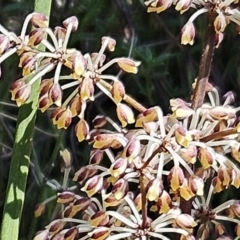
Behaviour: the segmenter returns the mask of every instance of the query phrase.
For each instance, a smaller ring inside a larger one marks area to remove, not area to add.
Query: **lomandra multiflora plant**
[[[240,145],[239,140],[240,126],[237,116],[238,107],[234,106],[234,94],[229,92],[220,98],[215,87],[208,82],[209,75],[214,49],[220,45],[225,28],[231,21],[240,25],[240,13],[237,9],[237,1],[200,1],[180,0],[174,2],[170,0],[151,0],[146,2],[148,12],[161,12],[173,5],[182,13],[193,7],[196,10],[182,29],[181,38],[182,44],[193,44],[195,33],[194,21],[200,14],[207,14],[207,23],[198,76],[193,84],[193,90],[187,101],[178,98],[170,100],[171,114],[164,116],[161,108],[157,106],[147,109],[126,94],[124,86],[118,77],[103,73],[115,63],[124,72],[136,74],[140,63],[132,59],[124,57],[115,58],[106,62],[105,52],[114,50],[117,41],[109,37],[102,37],[100,50],[95,53],[83,53],[76,49],[68,49],[67,45],[71,34],[77,30],[78,22],[77,17],[70,17],[53,30],[46,27],[47,18],[39,13],[33,13],[27,16],[19,37],[1,26],[0,46],[1,62],[16,52],[19,57],[19,65],[22,69],[22,77],[12,83],[10,91],[18,106],[24,104],[32,93],[31,86],[39,77],[43,77],[39,92],[38,108],[43,112],[51,107],[56,106],[51,115],[53,123],[59,128],[68,128],[74,116],[79,119],[74,130],[79,141],[87,140],[92,146],[89,164],[79,169],[73,179],[82,188],[80,193],[71,192],[72,187],[67,187],[67,180],[71,166],[71,154],[66,150],[62,151],[64,177],[63,190],[57,194],[57,202],[63,206],[58,218],[48,224],[46,229],[36,234],[35,240],[78,239],[108,240],[123,239],[160,239],[164,240],[175,239],[188,240],[199,239],[233,239],[240,234],[240,200],[234,199],[220,202],[218,206],[212,204],[213,194],[226,191],[230,186],[240,188]],[[87,101],[94,101],[96,87],[116,104],[116,113],[121,125],[106,116],[97,115],[93,122],[94,128],[90,129],[84,118]],[[36,209],[36,216],[41,215],[47,200]],[[47,50],[43,52],[36,49],[39,44],[45,45]],[[30,33],[26,33],[29,22],[35,27]],[[67,75],[62,75],[62,67],[69,69]],[[126,126],[135,122],[135,128],[130,130]],[[51,78],[43,79],[47,73],[53,74]],[[72,90],[69,95],[65,96],[66,89]],[[135,117],[132,108],[140,113]]]

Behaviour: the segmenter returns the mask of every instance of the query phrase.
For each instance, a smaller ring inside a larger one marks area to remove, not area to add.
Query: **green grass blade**
[[[23,205],[25,197],[25,191],[26,185],[29,169],[29,165],[35,122],[37,107],[36,109],[37,101],[38,97],[37,90],[40,84],[40,79],[35,82],[32,88],[33,93],[28,103],[20,107],[18,115],[17,125],[12,157],[5,202],[3,216],[3,220],[1,226],[0,239],[5,240],[5,239],[18,240],[19,238],[19,230],[20,224]],[[34,11],[42,13],[49,17],[51,8],[51,0],[36,0],[35,2]],[[40,50],[44,50],[43,46]]]

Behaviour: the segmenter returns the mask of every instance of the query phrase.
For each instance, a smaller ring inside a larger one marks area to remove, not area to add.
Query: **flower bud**
[[[188,44],[193,45],[195,36],[195,28],[192,22],[187,22],[183,27],[181,31],[181,44],[186,45]]]
[[[172,5],[173,1],[171,0],[157,0],[153,1],[151,0],[144,3],[147,5],[148,5],[147,13],[148,11],[148,13],[155,12],[159,13],[164,11]]]
[[[72,115],[70,109],[65,107],[59,107],[52,112],[51,117],[52,120],[54,125],[57,125],[58,130],[59,129],[63,128],[66,129],[71,123],[72,119]]]
[[[132,73],[136,74],[138,70],[137,67],[142,63],[133,60],[129,58],[125,58],[123,57],[118,59],[117,63],[121,70],[122,70],[128,73]]]
[[[121,200],[127,193],[129,189],[128,183],[125,179],[121,178],[122,179],[117,180],[117,182],[113,184],[112,191],[111,191],[114,195],[116,199],[117,200]]]
[[[178,107],[174,113],[174,115],[178,120],[182,120],[187,118],[193,115],[194,114],[194,110],[186,106],[181,106],[183,107]]]
[[[77,30],[78,26],[79,23],[77,18],[74,16],[72,16],[63,21],[63,23],[62,23],[65,28],[71,27],[71,31],[74,32]]]
[[[32,30],[29,35],[29,39],[28,44],[30,46],[35,46],[39,45],[42,41],[44,37],[44,33],[42,29],[41,28],[37,28],[33,30]]]
[[[96,149],[94,150],[92,150],[90,154],[90,159],[89,164],[92,165],[98,165],[102,162],[104,154],[104,151]]]
[[[77,53],[73,58],[72,71],[73,69],[74,73],[78,75],[78,76],[82,76],[82,74],[86,71],[87,67],[87,62],[86,60],[80,52],[77,52]]]
[[[88,197],[90,197],[96,193],[100,190],[102,189],[103,185],[103,177],[99,175],[97,175],[89,179],[88,180],[84,186],[84,187],[81,188],[81,190],[87,193]]]
[[[168,192],[164,190],[163,191],[160,197],[158,198],[157,203],[156,203],[159,208],[159,214],[164,214],[169,213],[167,212],[171,209],[172,205],[172,200]]]
[[[118,158],[118,159],[114,161],[110,167],[109,172],[110,170],[111,175],[116,178],[118,177],[125,172],[126,169],[128,164],[127,158]]]
[[[49,89],[48,95],[51,102],[55,103],[58,107],[60,107],[62,102],[62,100],[63,92],[59,83],[54,83]]]
[[[210,147],[203,147],[205,148],[200,148],[199,153],[199,158],[203,168],[206,169],[207,169],[213,165],[216,165],[215,155],[215,151]]]
[[[197,156],[197,149],[196,145],[191,145],[191,144],[186,148],[181,148],[179,154],[184,160],[188,163],[194,164],[196,162]]]
[[[78,238],[78,236],[79,232],[77,227],[73,227],[69,229],[68,229],[66,233],[64,235],[64,240],[74,240]]]
[[[180,14],[182,14],[190,8],[192,1],[193,0],[179,0],[176,5],[175,9],[178,11],[180,11]]]
[[[107,207],[113,207],[118,206],[122,203],[123,199],[117,200],[114,194],[110,192],[111,193],[109,193],[105,195],[104,196],[103,198],[104,202],[104,206]]]
[[[109,217],[105,211],[99,211],[97,212],[91,216],[90,221],[91,226],[96,227],[100,226],[104,226],[108,224],[109,220]]]
[[[45,211],[45,204],[41,203],[39,204],[35,207],[34,214],[34,215],[36,218],[42,215]]]
[[[93,120],[92,123],[93,121],[94,127],[95,128],[100,128],[106,125],[107,121],[105,116],[101,115],[97,115]]]
[[[134,138],[130,140],[127,145],[124,149],[123,155],[126,157],[127,157],[129,163],[133,163],[131,162],[140,154],[141,148],[141,144],[139,140]]]
[[[178,143],[179,144],[184,147],[188,147],[190,142],[192,141],[192,137],[190,133],[186,131],[186,129],[184,127],[180,126],[176,128],[175,132],[175,136],[176,140]]]
[[[123,99],[125,95],[125,90],[124,86],[121,81],[117,81],[119,80],[115,81],[114,82],[112,86],[111,93],[113,98],[116,103],[120,103]]]
[[[84,212],[90,205],[91,201],[88,197],[82,197],[82,198],[75,200],[73,204],[72,203],[73,209],[73,211],[77,212],[76,213],[80,211]]]
[[[93,80],[91,78],[85,77],[87,78],[84,78],[80,86],[79,93],[82,100],[85,101],[89,99],[89,100],[93,101],[94,99],[94,87]]]
[[[102,46],[106,40],[107,42],[108,40],[107,49],[112,52],[113,51],[115,50],[116,42],[113,38],[107,37],[106,38],[105,36],[101,38],[101,40]]]
[[[78,94],[70,101],[69,105],[70,109],[70,110],[72,114],[72,117],[79,116],[81,118],[83,117],[85,109],[86,109],[86,101],[83,101]]]
[[[106,58],[106,55],[104,54],[102,54],[100,58],[99,62],[98,66],[99,64],[99,67],[102,67],[104,62],[105,62]],[[95,53],[91,53],[91,57],[92,63],[93,61],[94,63],[97,58],[99,54],[100,53],[93,52]]]
[[[194,220],[193,217],[187,214],[181,214],[177,216],[176,215],[175,222],[178,227],[183,229],[189,232],[190,233],[192,233],[193,229],[197,224]]]
[[[61,219],[57,219],[53,221],[48,225],[47,224],[46,229],[48,229],[50,234],[52,235],[56,233],[57,233],[62,230],[65,225],[65,222]]]
[[[51,100],[49,99],[48,94],[47,94],[40,96],[38,100],[38,108],[42,113],[44,112],[53,104]]]
[[[57,196],[57,202],[60,203],[64,204],[68,204],[72,203],[75,199],[75,194],[73,192],[65,191],[61,193],[58,193]]]
[[[34,13],[32,14],[31,23],[32,23],[34,27],[38,28],[41,27],[39,28],[44,28],[48,26],[48,20],[46,16],[40,13]]]
[[[178,166],[174,166],[171,170],[168,176],[168,180],[170,181],[170,185],[173,191],[175,191],[183,184],[184,178],[184,174],[182,169]]]
[[[14,89],[12,92],[10,89],[12,96],[12,98],[11,99],[16,101],[16,103],[18,107],[24,104],[29,98],[31,94],[31,85],[27,84],[24,84],[24,85],[17,89]]]
[[[0,34],[0,55],[1,55],[7,51],[9,49],[10,45],[10,39],[6,36],[4,34]]]
[[[224,31],[226,26],[227,26],[227,20],[221,11],[215,19],[214,22],[215,31],[218,33],[218,32],[222,32]]]
[[[80,120],[76,125],[75,128],[75,133],[77,137],[79,142],[84,141],[82,140],[88,139],[90,138],[89,133],[89,128],[88,124],[85,120],[81,119]]]
[[[91,240],[103,240],[107,239],[110,235],[110,231],[109,228],[105,227],[98,227],[96,228],[91,232],[87,234],[91,237]]]
[[[156,178],[152,180],[148,183],[147,190],[146,198],[150,201],[154,201],[158,199],[157,198],[161,195],[163,191],[163,187],[162,182],[160,179]]]
[[[98,170],[95,168],[90,168],[86,166],[83,167],[81,167],[77,172],[76,171],[73,179],[74,181],[78,181],[80,184],[88,178],[94,175]]]
[[[37,234],[34,238],[33,240],[48,240],[49,238],[49,231],[47,230],[43,230],[45,231],[42,231],[38,233]]]
[[[70,152],[66,149],[62,150],[64,151],[60,151],[60,154],[63,160],[63,164],[65,168],[67,168],[71,167],[72,163],[72,158]]]
[[[118,118],[122,125],[122,127],[124,127],[128,125],[126,124],[131,124],[135,122],[134,114],[130,107],[129,108],[126,104],[118,103],[117,106],[116,110]]]
[[[56,39],[60,39],[64,40],[66,35],[66,29],[61,27],[58,27],[58,26],[54,28],[54,35],[58,38]]]

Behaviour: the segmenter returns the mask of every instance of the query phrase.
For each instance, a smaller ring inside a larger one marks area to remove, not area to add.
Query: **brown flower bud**
[[[89,128],[88,124],[85,120],[81,119],[80,120],[76,125],[75,128],[75,133],[77,137],[79,142],[80,142],[86,139],[89,139],[90,135],[89,137]]]
[[[109,172],[110,170],[111,175],[116,178],[118,177],[125,172],[126,169],[128,164],[127,158],[119,158],[115,160],[110,167]]]
[[[34,13],[32,14],[31,23],[32,23],[34,27],[38,28],[41,27],[39,28],[44,28],[48,26],[48,20],[46,16],[40,13]]]
[[[61,40],[65,39],[66,33],[66,29],[58,26],[54,28],[54,34],[57,38],[58,39],[63,39]]]
[[[143,113],[144,118],[145,116],[144,121],[145,122],[153,122],[159,120],[158,117],[157,111],[159,107],[152,107],[150,108],[149,108],[145,111]]]
[[[203,168],[206,169],[207,169],[213,165],[216,165],[215,155],[215,151],[210,147],[206,147],[204,148],[200,148],[199,153],[199,158]]]
[[[82,100],[85,101],[89,99],[89,100],[93,101],[94,99],[94,87],[93,80],[91,78],[85,77],[87,78],[84,78],[79,88],[79,93]]]
[[[58,219],[53,221],[48,225],[47,224],[46,229],[48,229],[50,234],[52,235],[61,231],[65,225],[65,223],[62,219]]]
[[[133,163],[131,162],[140,154],[141,148],[141,144],[139,140],[134,138],[130,140],[127,145],[124,149],[123,155],[126,157],[127,157],[129,163]]]
[[[179,144],[184,147],[188,147],[190,142],[192,141],[192,137],[190,133],[187,131],[186,130],[183,126],[180,126],[176,128],[175,132],[175,136],[176,140],[178,143]]]
[[[47,230],[43,230],[45,231],[38,232],[36,236],[35,236],[33,240],[48,240],[49,238],[49,231]]]
[[[195,28],[192,22],[187,22],[183,27],[181,31],[181,44],[186,45],[188,44],[193,45],[195,36]]]
[[[79,116],[81,119],[83,116],[84,112],[86,108],[86,101],[83,101],[78,94],[70,101],[69,106],[72,113],[72,117]]]
[[[37,28],[33,30],[32,30],[29,35],[29,38],[28,45],[32,46],[36,46],[40,44],[44,37],[44,32],[41,28]]]
[[[163,190],[163,186],[162,181],[158,178],[156,178],[152,180],[148,183],[147,190],[146,198],[150,201],[156,201],[158,197],[162,194]]]
[[[119,206],[122,202],[122,198],[121,200],[117,200],[114,194],[110,192],[109,194],[104,195],[103,200],[104,198],[104,206],[106,207],[110,207]]]
[[[188,181],[189,188],[190,188],[193,193],[199,196],[203,196],[204,190],[204,183],[202,178],[195,176],[191,176]]]
[[[12,91],[11,92],[12,87],[10,90],[10,91],[12,95],[11,99],[16,101],[17,106],[20,106],[24,104],[29,98],[31,94],[31,85],[27,84],[22,85],[21,87],[17,88]],[[21,84],[20,82],[19,85]],[[17,83],[16,84],[17,86]]]
[[[109,228],[105,227],[98,227],[96,228],[91,232],[87,234],[91,237],[91,240],[103,240],[107,239],[110,235],[110,231]]]
[[[51,101],[57,105],[58,107],[61,106],[62,100],[63,92],[59,83],[54,83],[49,89],[48,95],[50,100]]]
[[[52,120],[54,125],[57,125],[58,130],[59,129],[63,128],[66,129],[71,123],[72,119],[72,115],[70,109],[65,107],[58,107],[52,112],[51,117]]]
[[[114,82],[112,86],[111,93],[113,98],[116,103],[120,103],[123,99],[125,95],[125,90],[124,86],[121,81],[117,81],[119,80],[115,81]]]
[[[168,192],[164,190],[163,191],[160,197],[158,198],[157,203],[156,203],[159,208],[159,214],[164,214],[169,213],[167,212],[171,209],[172,205],[172,200]]]
[[[36,218],[42,215],[45,211],[45,204],[41,203],[39,204],[35,207],[34,214],[34,215]]]
[[[73,209],[72,210],[76,213],[80,211],[84,212],[90,205],[91,201],[88,197],[82,197],[82,198],[75,200],[73,204],[72,205]]]
[[[225,16],[224,16],[222,12],[219,12],[218,16],[215,18],[214,23],[215,30],[218,34],[218,32],[222,32],[224,31],[226,26],[227,26],[227,20]]]
[[[122,127],[124,127],[128,125],[126,124],[131,124],[135,122],[134,114],[130,107],[129,108],[126,104],[118,103],[117,106],[116,110],[118,118],[122,125]]]
[[[86,71],[87,67],[87,62],[86,60],[80,52],[77,52],[77,53],[73,58],[72,71],[73,69],[74,73],[78,75],[78,76],[82,76],[82,74]]]
[[[69,229],[68,229],[66,233],[64,235],[64,240],[74,240],[78,238],[78,236],[79,232],[77,227],[73,227]]]
[[[67,191],[63,191],[65,192],[59,193],[57,195],[57,202],[60,203],[64,204],[68,204],[72,203],[75,199],[75,194],[71,192]]]
[[[190,8],[192,1],[193,0],[179,0],[176,5],[175,9],[178,11],[180,11],[180,14],[182,14]]]
[[[0,55],[1,55],[7,51],[9,49],[10,45],[10,39],[6,36],[4,34],[0,34]]]
[[[132,73],[136,74],[138,70],[137,68],[140,64],[140,62],[135,61],[129,58],[125,58],[123,57],[118,59],[117,63],[121,70],[122,70],[128,73]]]
[[[87,166],[83,166],[85,167],[81,167],[77,172],[76,171],[73,179],[75,181],[77,181],[82,184],[82,182],[88,178],[89,177],[93,176],[98,170],[94,168],[88,168]]]
[[[103,226],[107,225],[109,221],[109,217],[105,211],[99,211],[97,212],[91,216],[90,221],[91,226],[97,227],[99,226]]]
[[[171,170],[168,176],[168,181],[170,181],[170,185],[173,191],[175,191],[183,184],[184,178],[184,174],[182,169],[178,166],[174,166]]]
[[[63,23],[62,23],[65,28],[69,28],[67,27],[71,26],[71,31],[74,32],[77,30],[79,22],[78,21],[77,17],[73,16],[70,17],[63,21]]]
[[[178,227],[183,229],[189,232],[190,233],[192,233],[193,229],[197,224],[194,220],[193,217],[187,214],[181,214],[177,216],[176,215],[175,222]]]
[[[99,175],[97,175],[87,180],[86,184],[80,189],[83,191],[87,193],[88,197],[90,197],[96,193],[100,190],[102,189],[103,185],[103,177]]]
[[[104,36],[104,37],[101,38],[101,40],[102,46],[106,40],[107,42],[108,40],[107,49],[112,52],[113,51],[115,50],[116,42],[113,38]]]
[[[171,0],[157,0],[153,1],[152,0],[145,2],[146,5],[150,5],[147,10],[148,13],[155,12],[159,13],[164,11],[172,5],[173,1]]]
[[[113,184],[112,191],[111,191],[114,195],[116,199],[117,200],[121,200],[127,193],[129,189],[128,183],[125,179],[121,178],[122,179],[117,180],[117,182]]]
[[[53,104],[51,100],[49,99],[48,94],[47,94],[40,96],[40,98],[38,100],[38,108],[42,111],[40,112],[44,112]]]
[[[98,149],[102,149],[103,150],[107,148],[115,146],[114,145],[114,139],[116,142],[118,138],[121,138],[121,135],[113,134],[100,134],[94,137],[94,142],[93,147]],[[121,147],[121,144],[120,145]]]
[[[92,150],[90,154],[90,159],[89,164],[92,165],[98,165],[102,162],[104,154],[104,151],[96,149],[94,150]]]
[[[101,115],[97,115],[93,120],[92,123],[93,121],[94,127],[95,128],[100,128],[106,125],[107,121],[105,116]]]
[[[191,144],[186,148],[181,148],[179,154],[184,160],[188,163],[194,164],[196,162],[197,156],[197,149],[196,145],[191,145]]]

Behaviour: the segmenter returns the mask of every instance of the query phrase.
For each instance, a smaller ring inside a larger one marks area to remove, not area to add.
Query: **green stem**
[[[28,104],[23,105],[19,110],[17,125],[12,157],[10,169],[7,189],[5,202],[3,216],[3,220],[1,226],[0,239],[4,239],[19,240],[19,230],[21,219],[23,204],[24,204],[26,184],[29,170],[29,166],[35,122],[37,107],[38,94],[37,91],[39,87],[41,81],[39,78],[32,86],[32,91],[33,93]],[[40,12],[44,14],[48,17],[50,14],[51,4],[51,0],[47,1],[43,0],[35,0],[34,12]],[[44,47],[42,46],[38,48],[44,52]]]

